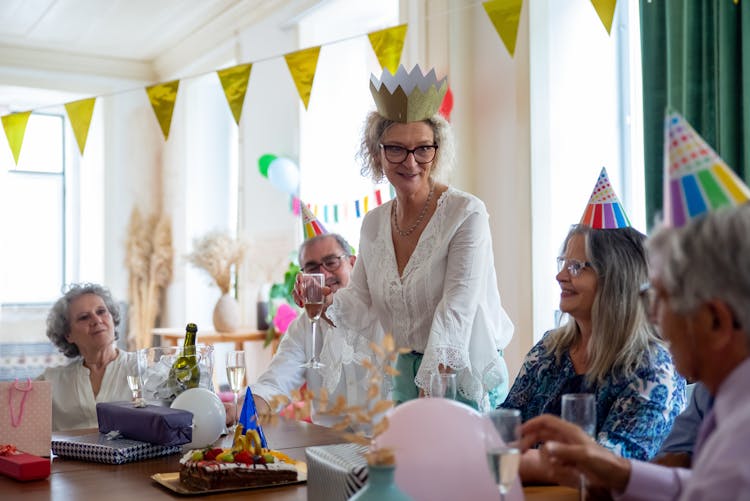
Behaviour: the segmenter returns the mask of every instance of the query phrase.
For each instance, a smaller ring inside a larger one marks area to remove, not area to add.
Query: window
[[[381,70],[366,33],[394,26],[399,23],[399,0],[372,2],[361,0],[335,0],[323,4],[299,23],[300,47],[324,44],[319,57],[316,76],[308,109],[302,111],[300,148],[301,198],[304,202],[318,206],[318,218],[329,231],[340,233],[357,249],[359,239],[359,232],[365,208],[360,205],[361,217],[356,218],[354,201],[369,195],[368,209],[375,208],[374,189],[380,189],[383,203],[390,198],[389,184],[375,186],[360,174],[361,165],[355,157],[360,143],[362,127],[367,113],[375,109],[369,89],[369,77],[371,73],[380,74]],[[334,221],[333,205],[338,206],[338,223]],[[323,208],[328,205],[328,220]]]
[[[64,117],[60,115],[33,113],[29,119],[18,165],[15,165],[9,147],[4,151],[0,161],[2,167],[0,177],[0,210],[3,214],[1,223],[3,244],[0,249],[0,303],[7,304],[32,303],[48,303],[57,298],[66,279],[65,268],[65,216],[66,210],[65,187],[65,136]]]

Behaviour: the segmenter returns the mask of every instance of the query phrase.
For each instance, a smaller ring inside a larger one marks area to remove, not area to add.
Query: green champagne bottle
[[[197,326],[193,323],[187,323],[186,330],[182,354],[174,362],[170,370],[170,380],[174,382],[177,390],[180,392],[190,388],[195,388],[199,386],[200,378],[200,372],[196,348]]]

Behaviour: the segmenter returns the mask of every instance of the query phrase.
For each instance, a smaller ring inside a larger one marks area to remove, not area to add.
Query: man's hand
[[[560,483],[577,487],[573,481],[580,474],[584,474],[590,486],[616,490],[620,492],[625,490],[630,476],[631,466],[629,461],[616,455],[599,445],[576,425],[566,422],[555,416],[543,415],[527,421],[522,427],[522,446],[525,450],[540,442],[544,443],[540,449],[542,464],[549,469],[551,476]]]

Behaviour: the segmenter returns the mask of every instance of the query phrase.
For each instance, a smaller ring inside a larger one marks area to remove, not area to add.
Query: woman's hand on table
[[[621,492],[625,490],[630,476],[631,466],[628,460],[614,454],[598,444],[579,427],[552,415],[542,415],[528,421],[522,425],[522,450],[527,450],[534,445],[542,442],[539,452],[542,465],[549,471],[552,478],[561,483],[574,487],[578,486],[577,479],[579,474],[583,474],[590,486],[611,489]]]

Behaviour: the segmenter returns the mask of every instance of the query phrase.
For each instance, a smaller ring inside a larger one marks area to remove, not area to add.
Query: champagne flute
[[[233,396],[234,412],[231,430],[236,429],[238,418],[238,397],[239,393],[245,385],[246,364],[245,351],[231,351],[226,354],[226,371],[228,380]]]
[[[590,436],[594,438],[596,427],[596,417],[595,398],[593,394],[587,393],[573,393],[562,395],[561,417],[566,421],[576,424],[586,433]],[[585,476],[581,473],[579,484],[579,500],[585,501],[586,497],[586,481]]]
[[[143,385],[143,373],[146,366],[145,353],[142,349],[136,352],[136,361],[128,367],[127,382],[132,394],[132,399],[134,407],[145,407],[146,405],[142,395]]]
[[[437,398],[445,398],[455,400],[457,391],[456,382],[456,373],[442,373],[436,372],[431,375],[430,382],[430,397]]]
[[[505,498],[517,476],[521,458],[519,443],[520,439],[521,415],[520,411],[516,409],[497,409],[485,414],[491,423],[487,423],[484,430],[485,448],[489,468],[499,491],[501,501],[505,501]]]
[[[317,353],[317,342],[316,338],[318,323],[325,306],[325,297],[323,293],[323,288],[325,285],[325,276],[320,273],[302,273],[300,282],[301,288],[301,293],[306,312],[311,321],[311,336],[312,354],[310,359],[305,363],[300,366],[304,368],[318,369],[325,366],[319,361]]]

